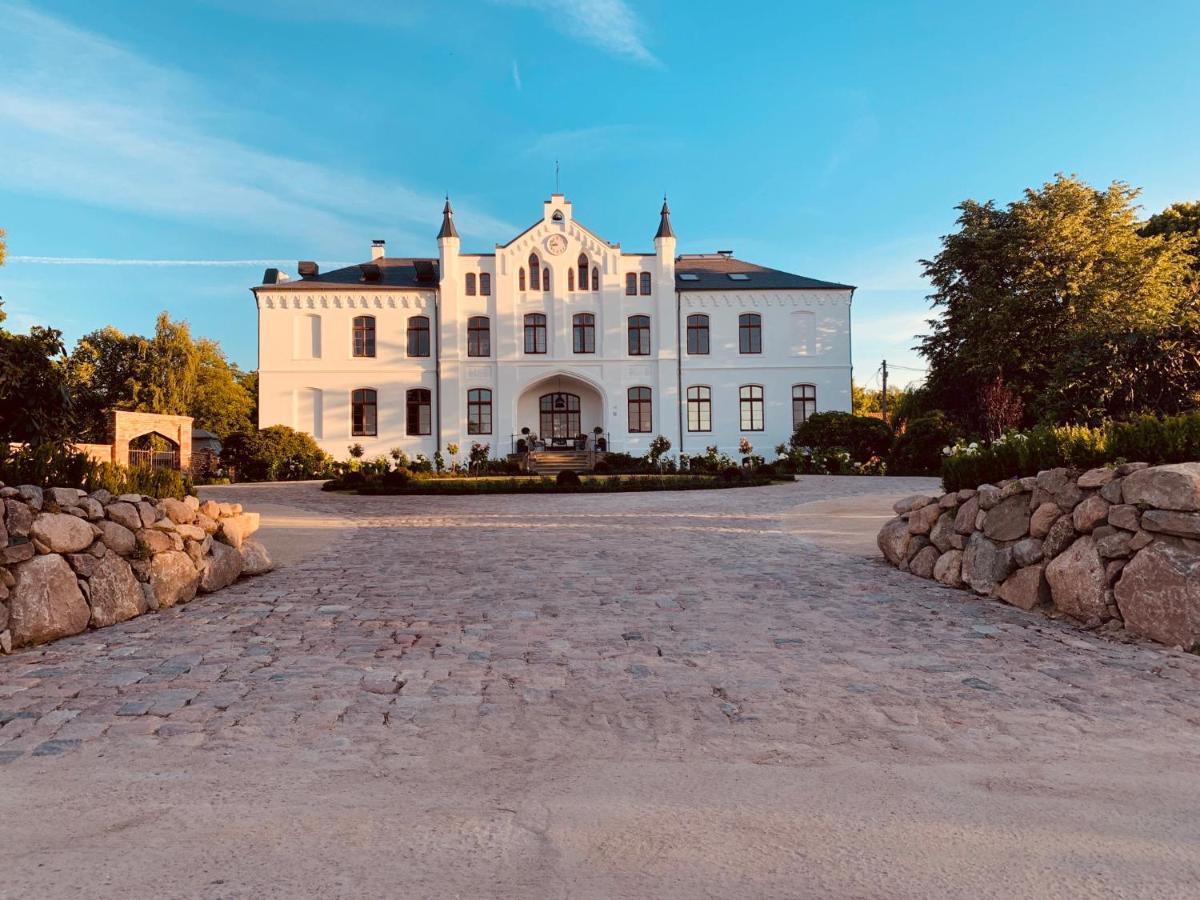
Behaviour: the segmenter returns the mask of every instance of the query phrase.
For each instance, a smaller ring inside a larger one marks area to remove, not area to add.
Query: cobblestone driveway
[[[878,768],[941,761],[995,762],[997,786],[1038,794],[1005,766],[1059,765],[1075,754],[1098,771],[1124,764],[1196,771],[1200,659],[1148,645],[1115,643],[803,541],[788,529],[796,505],[856,492],[908,493],[921,482],[898,479],[809,479],[799,484],[717,492],[580,496],[452,498],[353,498],[323,494],[308,484],[227,488],[225,495],[253,509],[256,502],[290,505],[353,522],[354,528],[330,528],[322,550],[306,561],[181,607],[0,660],[0,784],[36,784],[41,798],[74,766],[134,759],[201,766],[219,761],[339,760],[339,765],[383,766],[415,757],[525,772],[562,764],[702,759],[705,765],[777,767],[776,771],[859,763]],[[30,868],[44,849],[33,840],[24,848]],[[1181,796],[1197,796],[1193,780]]]

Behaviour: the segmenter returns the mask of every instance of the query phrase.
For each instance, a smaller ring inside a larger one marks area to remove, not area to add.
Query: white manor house
[[[513,452],[524,428],[537,437],[536,448],[606,449],[642,455],[659,433],[670,439],[673,453],[699,454],[712,444],[736,458],[743,437],[765,458],[813,411],[851,410],[850,319],[853,287],[794,275],[734,258],[731,252],[676,255],[676,238],[665,199],[651,253],[627,252],[577,222],[563,194],[553,194],[533,226],[489,253],[462,252],[449,201],[445,204],[436,257],[393,257],[375,240],[370,261],[324,273],[312,262],[300,262],[295,280],[270,268],[255,293],[259,318],[259,427],[281,424],[308,432],[335,458],[346,458],[348,445],[363,444],[368,458],[399,447],[411,457],[458,444],[464,455],[473,442],[490,444],[493,457]]]

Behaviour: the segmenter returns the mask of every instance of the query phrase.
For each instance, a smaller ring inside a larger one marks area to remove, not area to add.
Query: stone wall
[[[272,565],[263,546],[249,537],[258,529],[259,514],[244,512],[239,504],[153,498],[132,494],[116,496],[102,490],[88,494],[75,488],[40,488],[32,485],[0,486],[0,652],[40,643],[121,622],[153,610],[191,601],[197,594],[219,590],[242,576],[268,572]]]
[[[1079,472],[1063,469],[1046,470],[1039,475],[931,497],[913,496],[894,504],[896,515],[879,532],[878,545],[888,561],[901,569],[952,587],[965,587],[1027,610],[1043,608],[1056,610],[1090,627],[1105,626],[1187,649],[1200,647],[1200,462],[1150,467],[1140,462]]]

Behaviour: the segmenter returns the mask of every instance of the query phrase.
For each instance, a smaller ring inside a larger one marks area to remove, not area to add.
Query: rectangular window
[[[642,272],[640,275],[640,295],[647,296],[651,294],[651,274],[648,272]]]
[[[689,355],[709,355],[709,317],[704,314],[694,314],[687,317],[687,351]]]
[[[479,274],[479,294],[482,296],[491,296],[491,274],[484,272]]]
[[[808,421],[808,418],[816,412],[816,386],[811,384],[801,384],[793,386],[792,395],[793,429]]]
[[[476,296],[476,273],[467,273],[465,277],[465,294],[468,296]]]
[[[483,435],[492,433],[492,391],[488,389],[470,389],[468,393],[468,425],[467,430],[469,435]]]
[[[430,357],[430,320],[423,316],[415,316],[408,319],[407,339],[407,353],[409,357]]]
[[[362,357],[370,358],[376,356],[375,323],[375,316],[358,316],[353,319],[353,356],[357,358]]]
[[[628,390],[628,428],[630,433],[648,433],[652,431],[651,389],[647,387],[635,387]]]
[[[711,389],[706,386],[694,386],[687,389],[687,419],[689,432],[708,432],[712,431],[711,414]]]
[[[762,350],[761,316],[757,312],[739,315],[739,351],[743,354],[760,354]]]
[[[407,391],[406,415],[406,431],[407,435],[420,436],[431,434],[431,392],[427,389],[411,389]]]
[[[746,385],[739,388],[740,411],[740,431],[764,431],[764,411],[763,388],[757,385]]]
[[[467,344],[467,354],[471,357],[490,357],[490,322],[487,317],[477,316],[468,319]]]
[[[642,315],[635,315],[628,318],[628,355],[650,355],[650,317]]]
[[[545,354],[547,350],[547,320],[545,314],[527,314],[524,318],[524,340],[525,354]]]
[[[583,313],[573,316],[573,352],[577,354],[590,354],[595,352],[595,315],[588,313]]]
[[[625,294],[628,296],[637,296],[637,274],[632,272],[626,274],[626,281]]]
[[[377,392],[373,389],[357,389],[352,392],[352,436],[375,436],[377,432]]]

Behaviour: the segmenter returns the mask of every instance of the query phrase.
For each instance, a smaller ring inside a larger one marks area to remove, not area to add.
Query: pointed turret
[[[437,237],[440,240],[444,238],[458,238],[459,236],[453,221],[453,211],[447,195],[445,202],[443,213],[443,221]]]
[[[675,237],[670,220],[670,211],[665,194],[661,212],[660,223],[655,238],[673,238]]]

